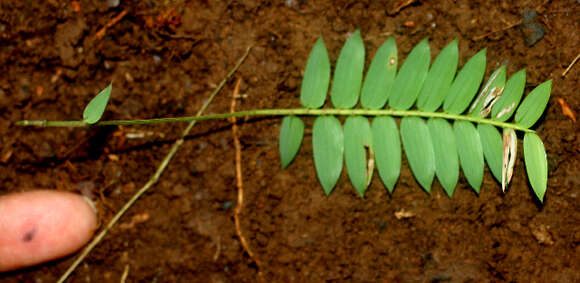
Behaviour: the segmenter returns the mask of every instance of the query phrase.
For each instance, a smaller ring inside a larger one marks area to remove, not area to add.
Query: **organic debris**
[[[571,109],[563,98],[557,98],[558,103],[560,104],[563,115],[567,116],[568,117],[573,121],[576,122],[576,118],[574,113],[572,109]]]

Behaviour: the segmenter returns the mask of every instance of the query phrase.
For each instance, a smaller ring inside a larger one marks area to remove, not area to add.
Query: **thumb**
[[[76,251],[86,244],[94,233],[97,225],[97,219],[94,207],[84,197],[72,193],[47,190],[43,191],[33,191],[18,193],[0,197],[0,272],[7,271],[38,264],[68,255]]]

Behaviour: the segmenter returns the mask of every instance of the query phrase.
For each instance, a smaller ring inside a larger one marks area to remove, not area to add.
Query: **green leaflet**
[[[515,111],[516,107],[519,103],[523,94],[525,86],[526,78],[526,72],[524,68],[510,77],[506,84],[502,95],[492,108],[491,117],[494,119],[501,121],[505,121],[509,119]]]
[[[398,57],[397,56],[397,49],[394,37],[392,35],[378,50],[367,72],[362,90],[361,99],[361,104],[363,108],[372,109],[380,109],[385,105],[391,93],[391,90],[394,82],[397,66]]]
[[[101,118],[103,114],[111,94],[112,87],[112,83],[111,83],[91,100],[87,105],[84,110],[83,115],[83,120],[88,124],[94,124],[98,122]]]
[[[541,84],[534,89],[530,92],[521,104],[518,109],[515,116],[515,122],[520,125],[527,128],[531,127],[541,116],[548,102],[551,90],[552,79]]]
[[[427,124],[433,145],[435,160],[435,171],[438,179],[448,196],[452,197],[458,181],[459,173],[459,162],[455,137],[452,127],[446,120],[438,118],[433,118],[428,120]]]
[[[301,92],[300,97],[302,105],[307,108],[320,108],[324,103],[328,90],[330,79],[330,63],[327,51],[322,37],[319,37],[310,54],[307,62],[301,87]]]
[[[457,39],[447,45],[440,53],[435,60],[430,69],[420,94],[419,95],[417,101],[417,107],[421,110],[429,112],[432,112],[438,109],[445,98],[448,95],[452,82],[457,70],[458,60],[458,54]]]
[[[491,74],[489,79],[483,87],[475,101],[473,103],[468,112],[473,116],[480,117],[487,117],[491,111],[491,108],[499,98],[502,94],[503,90],[505,86],[506,76],[506,68],[504,64]]]
[[[365,57],[365,50],[361,35],[358,29],[347,41],[343,47],[338,58],[333,80],[331,94],[331,99],[332,103],[336,108],[349,109],[355,106],[359,98],[361,88]]]
[[[502,166],[503,146],[502,137],[497,128],[491,125],[487,124],[478,124],[477,128],[481,139],[481,142],[485,159],[494,177],[501,183],[502,177]]]
[[[413,105],[423,85],[426,78],[430,62],[430,50],[427,37],[414,47],[400,69],[395,80],[392,93],[389,99],[389,107],[399,110],[407,110]]]
[[[431,140],[429,130],[422,118],[416,117],[404,117],[401,121],[401,136],[405,152],[411,169],[417,180],[427,193],[431,192],[430,191],[435,171],[435,161],[433,145]]]
[[[483,49],[471,58],[464,66],[458,74],[451,86],[449,94],[444,101],[443,108],[445,112],[452,114],[460,114],[467,108],[479,88],[485,72],[486,60],[486,49]]]
[[[456,121],[454,124],[454,131],[456,139],[461,167],[468,182],[472,187],[476,193],[479,193],[483,178],[484,162],[483,151],[481,142],[478,131],[476,129],[470,122],[464,121]]]
[[[524,137],[524,156],[527,174],[531,185],[538,199],[542,202],[547,188],[547,179],[548,175],[547,162],[547,158],[543,143],[536,133],[526,133]]]
[[[364,194],[371,180],[374,167],[374,158],[371,150],[369,156],[370,160],[367,166],[367,158],[366,153],[367,149],[371,149],[372,143],[372,136],[369,122],[365,117],[359,116],[351,116],[346,119],[344,126],[344,155],[347,172],[351,182],[361,197],[364,197]]]
[[[337,182],[342,170],[343,163],[344,141],[344,137],[341,125],[338,119],[332,116],[321,116],[315,119],[312,132],[314,163],[319,180],[326,194],[330,194]]]
[[[374,119],[372,123],[372,135],[373,141],[372,146],[375,156],[375,163],[381,179],[391,194],[399,177],[401,164],[401,146],[399,134],[395,120],[389,116],[381,116]]]
[[[287,116],[283,119],[280,132],[279,141],[279,148],[282,168],[286,168],[292,161],[296,155],[301,145],[303,137],[304,131],[304,124],[301,119],[295,116]]]

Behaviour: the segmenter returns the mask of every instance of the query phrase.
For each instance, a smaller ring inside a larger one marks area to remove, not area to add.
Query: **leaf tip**
[[[486,56],[487,48],[484,48],[477,53],[476,54],[476,55],[480,55],[485,57]]]
[[[331,193],[333,189],[333,187],[327,188],[328,187],[323,184],[323,190],[326,196],[328,197]]]

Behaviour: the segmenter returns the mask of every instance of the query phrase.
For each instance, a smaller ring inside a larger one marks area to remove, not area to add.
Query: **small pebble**
[[[224,210],[228,210],[232,208],[233,206],[233,202],[231,201],[226,201],[222,203],[222,209]]]
[[[154,63],[156,64],[160,64],[161,62],[161,57],[157,55],[154,55],[153,58]]]
[[[522,15],[523,19],[523,23],[521,28],[526,46],[530,47],[537,43],[541,39],[542,39],[547,32],[545,28],[535,20],[536,16],[536,11],[532,10],[525,10]]]
[[[107,7],[111,8],[118,7],[120,4],[120,0],[107,0]]]

